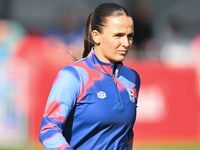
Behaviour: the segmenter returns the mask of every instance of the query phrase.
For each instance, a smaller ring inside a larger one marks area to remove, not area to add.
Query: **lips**
[[[122,54],[127,54],[127,50],[118,50],[117,53]]]

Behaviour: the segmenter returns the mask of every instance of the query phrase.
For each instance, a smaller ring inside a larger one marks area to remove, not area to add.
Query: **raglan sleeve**
[[[62,133],[64,123],[66,122],[71,110],[72,110],[75,105],[77,97],[79,96],[80,88],[80,79],[74,67],[66,67],[59,71],[57,75],[52,87],[46,104],[45,109],[40,127],[39,137],[40,141],[45,148],[47,150],[59,150],[61,149],[66,150],[73,149],[68,142],[67,142]]]
[[[135,86],[136,84],[134,94],[136,98],[137,103],[138,102],[138,98],[141,84],[141,79],[139,74],[135,71]]]
[[[133,93],[132,93],[134,97],[135,101],[136,99],[136,104],[138,102],[138,98],[141,84],[141,80],[140,75],[137,71],[131,68],[130,70],[132,71],[127,73],[130,74],[131,78],[130,80],[134,83],[133,89]]]

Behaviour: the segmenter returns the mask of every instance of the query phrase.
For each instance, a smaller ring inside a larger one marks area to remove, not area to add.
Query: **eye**
[[[132,40],[134,35],[133,34],[133,33],[129,34],[128,35],[128,39],[131,40]]]
[[[123,37],[125,35],[122,33],[118,33],[113,36],[117,37]]]

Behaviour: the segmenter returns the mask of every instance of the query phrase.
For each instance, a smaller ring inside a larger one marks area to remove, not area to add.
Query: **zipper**
[[[119,104],[119,109],[122,110],[123,108],[121,96],[119,90],[117,86],[117,81],[114,75],[112,75],[112,78],[115,85],[115,90],[117,94],[118,99],[117,100]]]

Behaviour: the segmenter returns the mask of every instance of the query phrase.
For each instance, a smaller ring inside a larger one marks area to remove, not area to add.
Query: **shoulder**
[[[74,77],[82,82],[83,81],[88,77],[89,67],[86,61],[87,58],[82,58],[84,59],[81,59],[72,63],[73,64],[70,64],[62,68],[59,72],[61,74],[66,75],[64,76],[69,77],[70,74],[72,78],[72,75],[74,79]]]
[[[127,66],[123,65],[121,69],[121,71],[122,75],[123,75],[129,78],[133,78],[140,81],[140,76],[138,72],[134,69]]]
[[[58,76],[61,76],[67,78],[65,77],[70,77],[79,78],[79,76],[74,66],[72,65],[67,65],[69,66],[65,66],[58,72]]]
[[[125,83],[127,84],[131,82],[132,84],[133,82],[135,89],[136,87],[137,94],[139,91],[141,83],[141,79],[139,74],[135,69],[125,66],[123,66],[121,70],[122,70],[120,74],[121,74],[122,77],[120,78],[125,79],[123,78],[127,79],[122,81],[126,81]],[[128,81],[130,82],[127,82]]]
[[[85,66],[85,58],[75,61],[72,63],[68,65],[63,67],[59,72],[60,73],[65,72],[63,73],[68,73],[77,74],[78,72],[78,68],[84,68]]]

